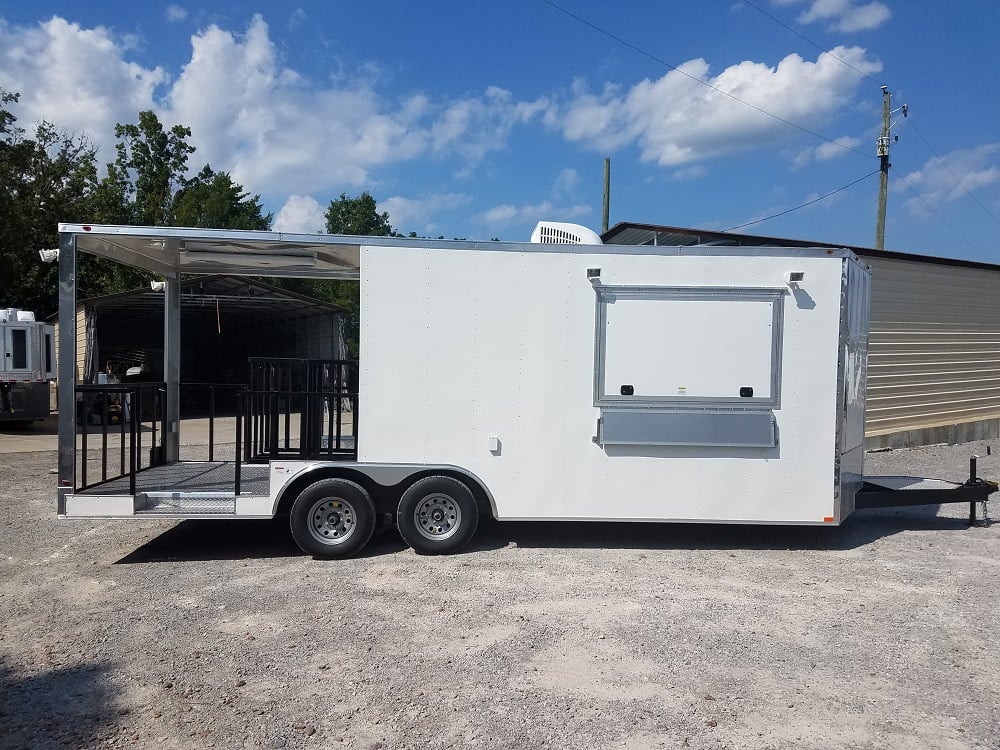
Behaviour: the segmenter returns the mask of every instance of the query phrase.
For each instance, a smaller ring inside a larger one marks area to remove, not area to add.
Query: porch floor
[[[236,464],[230,461],[210,462],[179,462],[147,468],[135,473],[136,493],[156,492],[209,493],[234,495]],[[265,496],[269,493],[269,465],[243,464],[241,468],[241,495]],[[76,494],[87,495],[129,495],[129,477],[125,476],[92,486]]]

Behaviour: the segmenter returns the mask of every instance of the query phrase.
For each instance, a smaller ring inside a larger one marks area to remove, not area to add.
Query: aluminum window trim
[[[594,406],[615,408],[706,409],[761,410],[780,408],[784,300],[789,291],[784,287],[706,287],[627,285],[607,285],[593,283],[596,300],[595,329]],[[616,300],[671,301],[740,301],[771,302],[771,364],[770,393],[769,397],[724,397],[656,395],[652,396],[623,396],[606,393],[607,304]]]

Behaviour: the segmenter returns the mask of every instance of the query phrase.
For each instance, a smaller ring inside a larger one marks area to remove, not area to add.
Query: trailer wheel
[[[423,554],[442,554],[456,551],[469,542],[474,534],[478,523],[478,508],[470,489],[461,481],[445,476],[430,476],[417,481],[402,494],[397,511],[397,525],[402,538],[417,552]]]
[[[298,546],[306,552],[322,557],[341,558],[356,554],[368,543],[374,530],[376,518],[372,499],[363,487],[346,479],[329,478],[314,483],[301,492],[292,505],[290,515],[290,526],[292,535]]]

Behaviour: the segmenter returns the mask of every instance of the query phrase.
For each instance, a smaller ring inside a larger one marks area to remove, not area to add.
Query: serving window
[[[609,407],[706,408],[777,409],[780,401],[783,289],[691,287],[598,286],[595,358],[595,405]]]

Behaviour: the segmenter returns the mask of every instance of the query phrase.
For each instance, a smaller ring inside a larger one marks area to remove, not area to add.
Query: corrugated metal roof
[[[908,260],[945,265],[1000,270],[1000,265],[981,262],[882,250],[846,244],[742,234],[709,230],[627,222],[621,222],[612,227],[601,236],[605,244],[669,246],[691,246],[695,245],[726,246],[811,247],[848,249],[863,257]]]

